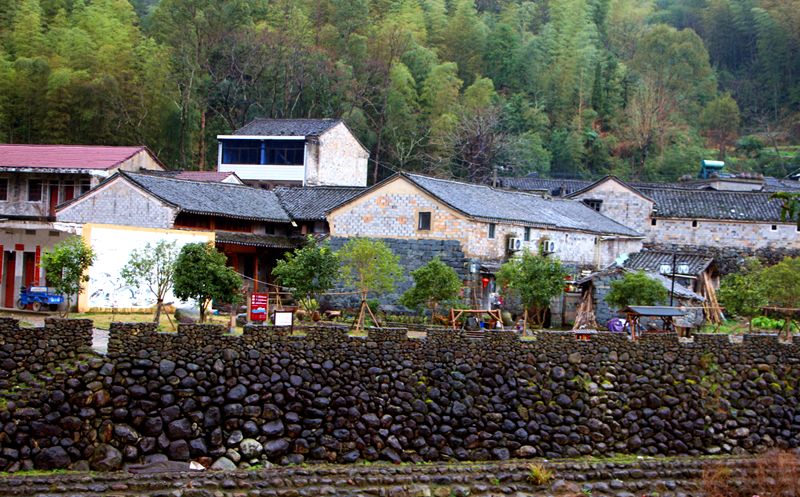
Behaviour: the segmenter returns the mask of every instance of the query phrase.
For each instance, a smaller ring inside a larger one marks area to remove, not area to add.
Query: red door
[[[51,184],[49,188],[49,216],[54,217],[55,215],[55,209],[58,204],[59,192],[59,188],[57,183],[55,184]]]
[[[25,287],[29,287],[35,284],[36,276],[35,271],[36,267],[35,262],[35,253],[25,252],[23,256],[24,263],[23,264],[23,279]]]
[[[13,308],[15,303],[14,301],[15,281],[15,270],[16,262],[15,264],[16,253],[12,251],[5,257],[6,261],[5,274],[5,300],[4,305],[8,308]]]

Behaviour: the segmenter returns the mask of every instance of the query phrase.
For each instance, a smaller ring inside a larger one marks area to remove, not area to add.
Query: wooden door
[[[5,298],[4,305],[8,308],[13,308],[15,305],[14,299],[15,285],[15,280],[16,252],[8,252],[5,258],[6,262],[5,273]]]
[[[59,188],[58,183],[49,185],[49,216],[54,217],[55,213],[56,206],[58,205],[59,193]]]

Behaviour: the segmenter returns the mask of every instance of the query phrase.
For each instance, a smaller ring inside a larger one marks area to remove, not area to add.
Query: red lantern
[[[484,277],[483,276],[482,281],[483,288],[486,288],[488,285],[490,280],[488,277]]]

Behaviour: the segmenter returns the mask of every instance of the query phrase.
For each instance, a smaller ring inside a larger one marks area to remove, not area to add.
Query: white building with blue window
[[[277,186],[366,186],[369,152],[359,142],[343,121],[332,119],[269,119],[257,118],[231,134],[218,136],[218,171],[234,173],[246,183],[271,188]]]

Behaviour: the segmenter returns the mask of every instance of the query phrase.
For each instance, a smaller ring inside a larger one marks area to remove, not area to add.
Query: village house
[[[45,284],[44,275],[39,263],[41,253],[70,235],[60,230],[55,220],[56,206],[86,192],[119,171],[163,170],[163,164],[145,147],[54,145],[14,145],[0,144],[0,255],[0,292],[2,305],[9,308],[15,305],[21,286]]]
[[[73,224],[77,232],[83,224],[96,224],[209,232],[213,232],[216,247],[228,257],[229,264],[244,277],[249,288],[253,291],[266,288],[263,284],[272,280],[271,271],[276,261],[286,252],[302,244],[303,239],[274,192],[249,186],[226,183],[175,179],[156,174],[119,172],[91,191],[57,208],[57,220],[65,225]]]
[[[580,202],[566,199],[555,199],[529,193],[517,192],[412,174],[400,173],[360,193],[328,213],[332,243],[351,237],[368,237],[386,239],[410,271],[438,255],[445,259],[468,280],[467,284],[477,293],[474,301],[485,308],[491,304],[491,295],[496,292],[494,273],[505,260],[526,249],[556,258],[574,270],[604,267],[622,255],[641,250],[641,234],[596,212]]]
[[[780,249],[800,249],[800,228],[793,222],[781,220],[781,201],[770,198],[772,193],[765,192],[702,190],[675,188],[634,187],[610,175],[583,189],[572,193],[568,197],[583,202],[600,213],[645,235],[645,244],[655,247],[727,247],[752,251],[765,248]]]
[[[580,288],[581,298],[576,327],[580,328],[584,326],[591,329],[604,328],[610,319],[624,317],[617,312],[621,309],[612,308],[605,299],[611,289],[611,283],[624,278],[625,274],[641,270],[645,272],[647,276],[661,284],[672,299],[672,304],[683,308],[684,316],[677,320],[674,325],[686,328],[694,328],[702,325],[704,321],[704,304],[706,300],[703,296],[693,291],[676,281],[674,285],[671,278],[657,272],[647,271],[643,269],[634,269],[614,264],[577,280],[576,285]]]
[[[257,118],[231,134],[218,136],[218,172],[235,172],[245,183],[270,188],[277,186],[366,186],[369,152],[356,138],[342,120],[330,119],[271,119]]]

